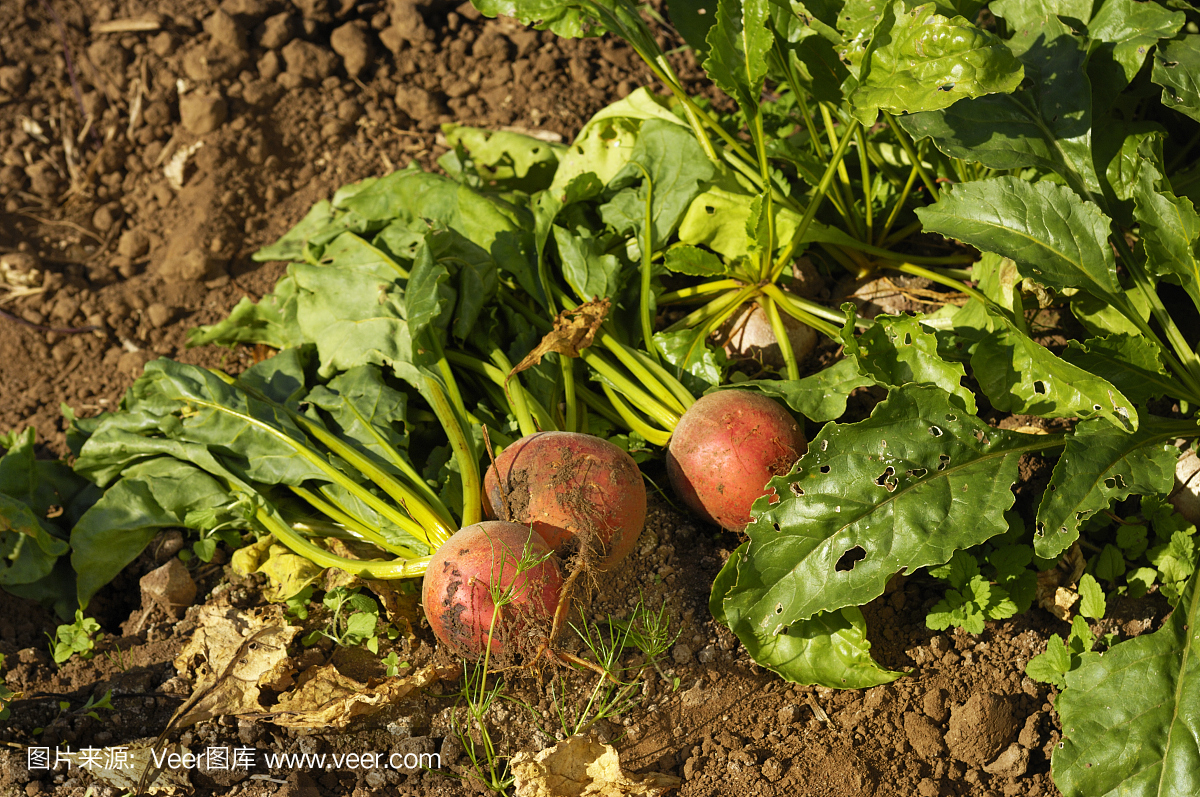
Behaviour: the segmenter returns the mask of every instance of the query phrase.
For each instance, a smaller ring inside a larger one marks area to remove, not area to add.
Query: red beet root
[[[764,487],[771,477],[788,473],[794,464],[807,450],[807,440],[802,429],[783,407],[762,395],[740,390],[723,390],[702,397],[683,415],[671,438],[666,459],[669,479],[676,493],[695,513],[729,530],[740,531],[751,521],[750,509],[756,499],[774,492]]]
[[[521,438],[506,449],[484,476],[485,511],[492,516],[504,516],[514,523],[529,524],[557,551],[578,536],[596,553],[595,565],[605,570],[624,558],[634,547],[645,523],[647,500],[642,476],[631,456],[613,444],[591,435],[561,432],[543,432]]]
[[[524,554],[527,559],[540,560],[552,550],[538,534],[521,525],[499,521],[485,521],[464,528],[453,535],[433,556],[423,581],[422,594],[423,606],[430,625],[438,639],[459,656],[477,659],[487,648],[495,607],[489,585],[495,583],[502,590],[511,590],[512,600],[501,608],[490,645],[493,654],[503,653],[512,638],[531,622],[548,628],[558,603],[562,579],[557,559],[552,556],[518,574],[518,563]]]

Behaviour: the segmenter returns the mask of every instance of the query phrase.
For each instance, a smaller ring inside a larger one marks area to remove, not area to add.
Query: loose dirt
[[[345,183],[417,162],[432,169],[442,122],[517,129],[568,141],[594,111],[651,79],[632,51],[611,39],[566,42],[504,19],[484,20],[467,4],[414,0],[354,3],[347,0],[112,0],[14,0],[0,4],[0,255],[10,277],[0,299],[0,429],[36,426],[46,457],[67,453],[61,404],[84,416],[113,408],[147,360],[162,356],[238,370],[252,360],[253,351],[185,348],[186,330],[222,318],[243,295],[257,299],[282,273],[279,264],[255,265],[248,255],[295,224],[311,204]],[[879,663],[911,673],[890,685],[859,692],[795,686],[756,666],[707,609],[709,586],[738,541],[655,499],[636,552],[614,573],[596,575],[585,617],[627,617],[638,600],[664,606],[675,642],[630,708],[592,730],[618,747],[626,769],[676,774],[682,795],[982,795],[1053,795],[1048,759],[1059,738],[1050,689],[1023,676],[1025,663],[1067,626],[1041,610],[993,624],[980,636],[929,631],[923,621],[942,589],[922,577],[899,581],[864,610]],[[239,579],[223,566],[227,552],[192,570],[197,602],[178,621],[153,600],[143,605],[139,579],[179,551],[178,534],[167,533],[95,600],[91,608],[107,632],[93,659],[54,666],[45,643],[59,621],[41,608],[0,592],[0,646],[8,686],[24,694],[0,729],[0,797],[117,795],[83,769],[28,770],[26,746],[108,747],[158,735],[195,685],[171,664],[196,629],[200,605],[262,606],[260,578]],[[264,720],[221,718],[187,728],[174,741],[197,752],[209,746],[251,747],[259,753],[254,768],[191,772],[199,795],[458,795],[475,793],[466,756],[452,729],[459,684],[450,679],[396,705],[383,723],[340,734],[284,730]],[[509,696],[489,714],[503,751],[540,750],[562,734],[557,708],[575,705],[595,688],[595,676],[548,667],[505,673]],[[443,766],[433,770],[299,770],[265,765],[268,752],[440,753]],[[1159,627],[1165,603],[1118,603],[1101,630],[1136,635]],[[302,656],[310,666],[331,662],[352,679],[383,675],[379,659],[318,644]],[[414,667],[449,663],[414,614],[413,634],[388,645]],[[1030,460],[1017,506],[1030,514],[1046,464]],[[91,719],[79,707],[110,690],[114,707]],[[689,53],[675,54],[682,74],[698,75]],[[665,50],[678,43],[664,27]]]

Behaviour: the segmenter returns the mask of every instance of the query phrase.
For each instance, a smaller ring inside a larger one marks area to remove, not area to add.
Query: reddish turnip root
[[[670,440],[666,460],[669,479],[677,495],[697,514],[729,530],[741,532],[751,520],[750,509],[757,497],[775,494],[765,486],[771,477],[788,473],[794,464],[807,450],[807,440],[802,429],[784,408],[766,396],[741,390],[723,390],[703,396],[683,415]]]
[[[433,555],[423,581],[422,598],[425,613],[437,638],[459,656],[476,659],[489,647],[493,655],[504,653],[513,637],[530,624],[548,631],[558,603],[562,580],[559,563],[544,540],[526,526],[499,521],[485,521],[460,529]],[[492,585],[499,589],[501,608],[497,614]],[[539,562],[526,568],[519,563]]]
[[[642,476],[633,459],[616,445],[592,435],[550,431],[526,436],[506,448],[484,475],[485,513],[521,524],[531,524],[552,548],[561,551],[574,539],[585,545],[591,565],[605,570],[625,557],[633,549],[645,523],[647,500]]]
[[[1169,500],[1178,512],[1192,524],[1200,524],[1200,459],[1194,449],[1182,454],[1177,462],[1174,489]]]

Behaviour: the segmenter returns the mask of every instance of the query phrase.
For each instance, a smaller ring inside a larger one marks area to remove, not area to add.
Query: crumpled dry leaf
[[[300,629],[287,626],[281,606],[274,605],[243,612],[229,605],[216,604],[200,606],[197,631],[173,664],[182,677],[195,669],[198,682],[196,690],[177,716],[177,727],[182,728],[216,716],[255,713],[265,710],[258,700],[261,687],[279,691],[291,685],[296,668],[287,656],[287,646]]]
[[[1078,583],[1086,566],[1086,561],[1078,544],[1075,543],[1063,553],[1055,567],[1038,573],[1036,596],[1038,605],[1063,621],[1069,621],[1071,608],[1081,597],[1070,587]]]
[[[457,678],[457,668],[439,669],[431,665],[405,676],[388,678],[378,682],[361,683],[341,674],[334,665],[319,665],[311,667],[299,676],[296,689],[280,697],[275,711],[261,716],[280,726],[295,728],[329,727],[343,730],[355,719],[374,714],[418,689],[424,688],[443,678]]]
[[[268,578],[268,586],[262,594],[270,602],[283,602],[297,594],[320,577],[323,569],[309,560],[294,553],[284,545],[277,543],[271,534],[252,544],[235,551],[231,560],[231,566],[236,573],[247,575],[257,572],[263,573]]]
[[[527,752],[517,753],[509,763],[515,779],[516,797],[657,797],[679,786],[680,778],[660,773],[629,775],[622,770],[617,752],[612,746],[600,743],[594,736],[573,736],[534,755]]]
[[[101,781],[124,793],[136,793],[138,782],[147,767],[153,767],[152,749],[155,739],[147,738],[134,741],[128,744],[88,751],[58,752],[59,757],[70,759],[73,767],[82,769]],[[163,767],[145,789],[152,794],[173,794],[192,791],[187,768],[172,769]],[[160,761],[169,755],[182,752],[177,745],[168,745],[157,754]],[[117,766],[105,766],[110,763]]]
[[[539,363],[546,354],[553,352],[572,358],[580,356],[580,351],[591,345],[598,330],[611,308],[611,301],[607,298],[585,302],[572,310],[564,310],[555,318],[554,327],[530,353],[512,369],[508,378]]]

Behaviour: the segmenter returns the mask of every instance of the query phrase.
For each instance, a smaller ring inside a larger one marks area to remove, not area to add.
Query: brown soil
[[[515,128],[571,139],[591,113],[649,79],[631,50],[610,39],[567,42],[439,0],[352,3],[347,0],[6,0],[0,10],[0,254],[43,273],[29,278],[28,296],[0,289],[0,430],[35,425],[47,456],[66,453],[61,403],[86,416],[114,407],[146,361],[159,355],[235,369],[250,361],[250,352],[184,348],[186,330],[221,318],[244,294],[257,298],[278,279],[280,266],[255,264],[248,258],[340,185],[417,161],[429,168],[440,151],[436,130],[444,122]],[[615,573],[597,574],[590,614],[626,616],[640,595],[653,607],[665,603],[676,642],[632,709],[594,729],[617,746],[627,769],[673,773],[683,779],[682,795],[1052,795],[1048,758],[1058,738],[1049,689],[1024,677],[1024,664],[1067,626],[1040,610],[990,626],[982,636],[929,632],[923,618],[942,590],[913,578],[865,608],[878,661],[912,673],[891,685],[856,693],[795,686],[757,667],[707,609],[708,587],[738,541],[655,502],[637,550]],[[108,635],[94,658],[54,668],[44,638],[59,622],[38,607],[0,592],[0,643],[8,686],[26,695],[0,729],[0,797],[45,794],[80,797],[94,784],[86,771],[27,771],[25,745],[107,746],[158,735],[191,688],[170,665],[195,628],[195,606],[181,622],[139,601],[138,579],[172,554],[153,546],[91,606]],[[468,794],[466,760],[449,727],[458,684],[442,683],[395,710],[387,726],[340,735],[283,731],[266,722],[225,718],[196,724],[178,740],[194,750],[220,745],[257,747],[261,765],[250,771],[193,773],[201,795]],[[590,692],[595,678],[548,669],[507,674],[509,693],[522,703],[505,703],[492,713],[504,750],[539,750],[555,737],[555,679],[565,678],[572,700]],[[267,770],[261,752],[441,752],[444,768],[433,772]],[[199,603],[261,604],[260,584],[213,565],[195,569]],[[1154,603],[1115,607],[1126,636],[1154,629],[1165,613]],[[440,657],[426,627],[396,648],[415,667]],[[93,720],[73,709],[111,689],[115,708]],[[171,186],[163,168],[194,146],[180,185]],[[680,69],[695,74],[689,54],[680,54]],[[1045,478],[1043,463],[1033,463],[1029,478]],[[113,23],[147,21],[151,31]],[[98,782],[92,795],[117,794]]]

